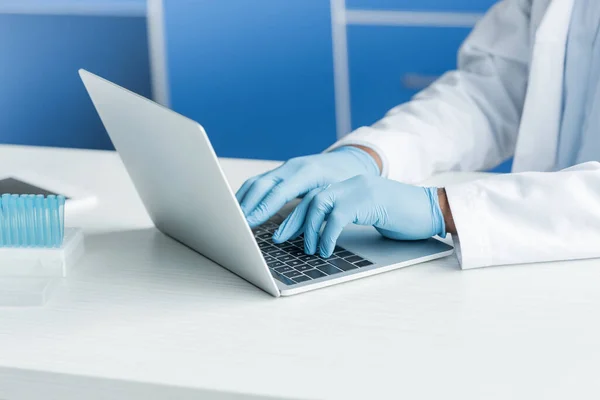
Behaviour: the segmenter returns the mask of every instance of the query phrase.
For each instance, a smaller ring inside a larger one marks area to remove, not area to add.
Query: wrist
[[[381,176],[381,161],[378,155],[372,150],[366,147],[357,145],[346,145],[333,150],[333,152],[343,152],[347,153],[351,155],[358,160],[363,168],[365,174],[372,175]]]
[[[442,210],[439,203],[439,197],[437,193],[437,188],[433,187],[427,187],[423,189],[428,196],[431,216],[431,232],[430,236],[438,235],[441,237],[446,237],[446,228]]]
[[[456,228],[446,193],[445,188],[438,188],[437,193],[439,205],[444,221],[445,229],[447,233],[455,234],[457,233]]]
[[[349,147],[354,147],[363,151],[369,155],[374,162],[377,167],[377,175],[381,175],[381,173],[383,169],[383,163],[381,158],[377,152],[370,148],[365,146],[359,145],[349,145]]]

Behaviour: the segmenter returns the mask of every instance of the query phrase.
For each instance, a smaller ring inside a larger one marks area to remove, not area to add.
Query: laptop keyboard
[[[288,285],[293,285],[332,275],[338,274],[348,271],[367,267],[373,265],[373,263],[337,245],[331,258],[324,259],[317,255],[306,255],[304,251],[304,238],[302,237],[280,244],[273,244],[272,235],[279,226],[272,222],[268,222],[253,230],[255,238],[262,252],[264,258],[273,276],[278,280]]]

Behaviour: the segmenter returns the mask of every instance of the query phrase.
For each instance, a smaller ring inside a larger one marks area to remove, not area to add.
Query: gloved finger
[[[354,214],[349,210],[343,210],[338,207],[333,209],[329,216],[325,227],[319,241],[319,248],[320,256],[324,258],[330,257],[333,253],[337,241],[343,229],[354,220]]]
[[[276,176],[271,172],[269,172],[253,182],[251,186],[246,193],[240,204],[242,210],[245,216],[249,216],[260,202],[277,184],[281,182],[280,178]]]
[[[294,240],[298,238],[299,236],[303,234],[305,227],[304,229],[304,225],[302,225],[296,232],[292,234],[290,238],[287,240]]]
[[[330,187],[322,191],[315,196],[310,205],[307,214],[305,222],[304,238],[305,250],[305,254],[315,254],[319,235],[322,225],[328,215],[333,209],[335,205],[335,192]]]
[[[257,226],[262,224],[278,212],[286,203],[311,189],[307,181],[305,176],[295,175],[287,179],[282,181],[270,190],[260,202],[256,206],[247,218],[248,222],[251,226]]]
[[[294,236],[299,236],[303,230],[306,215],[311,202],[316,195],[324,189],[322,187],[311,190],[288,216],[280,225],[274,234],[273,239],[276,243],[282,243],[290,239]]]
[[[266,174],[261,174],[250,178],[246,180],[238,190],[235,195],[238,202],[239,203],[241,203],[244,198],[246,194],[257,179],[261,178],[261,177]]]

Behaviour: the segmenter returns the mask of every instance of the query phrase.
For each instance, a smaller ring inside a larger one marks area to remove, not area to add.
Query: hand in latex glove
[[[331,257],[337,240],[346,224],[372,225],[383,235],[389,238],[400,240],[412,240],[425,239],[435,235],[445,236],[445,224],[438,200],[437,188],[426,188],[408,185],[376,176],[356,176],[348,180],[311,191],[281,225],[274,235],[274,241],[279,244],[304,232],[305,250],[306,254],[314,254],[317,250],[317,243],[321,257]],[[326,219],[327,221],[319,240],[319,234]]]
[[[265,222],[279,211],[287,202],[312,190],[332,183],[339,182],[360,174],[377,176],[380,172],[375,160],[366,152],[355,147],[342,147],[328,153],[296,158],[289,160],[280,167],[261,175],[251,178],[243,184],[236,194],[238,200],[250,226],[255,227]]]

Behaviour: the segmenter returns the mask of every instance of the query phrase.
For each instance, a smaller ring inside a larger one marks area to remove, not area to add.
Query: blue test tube
[[[35,219],[34,217],[35,223],[35,228],[34,226],[36,238],[35,243],[36,247],[40,247],[44,244],[44,240],[43,209],[43,204],[44,196],[40,195],[36,195],[34,199]]]
[[[64,219],[65,221],[64,215],[65,217],[64,211],[66,200],[65,196],[61,195],[60,195],[56,197],[58,201],[59,223],[60,243],[61,247],[64,240]]]
[[[49,195],[47,196],[49,207],[50,226],[51,232],[51,239],[49,243],[49,247],[58,247],[59,236],[58,227],[59,223],[58,218],[58,212],[57,199],[55,195]]]
[[[33,216],[34,218],[33,209],[33,196],[29,194],[24,194],[26,195],[20,196],[23,198],[23,202],[25,207],[25,216],[26,232],[25,232],[27,239],[27,247],[31,247],[35,246],[35,234],[33,228]]]
[[[19,247],[21,244],[20,237],[20,233],[19,212],[17,202],[18,195],[11,195],[9,200],[10,204],[11,222],[11,239],[13,247]]]
[[[45,247],[52,247],[52,233],[51,226],[50,205],[50,201],[49,196],[43,199],[44,206],[43,207],[43,211],[44,219],[43,217],[44,233],[44,242],[41,244]]]
[[[34,199],[34,195],[24,195],[25,209],[26,214],[27,230],[27,239],[29,247],[35,247],[35,240],[34,209],[33,205]]]
[[[27,216],[26,212],[25,207],[24,197],[16,195],[15,197],[18,213],[19,232],[18,233],[21,247],[28,247],[27,232]]]
[[[4,212],[2,208],[2,200],[0,197],[0,246],[4,247],[5,246],[4,239],[5,222],[4,219]]]
[[[11,227],[10,203],[10,194],[2,194],[2,206],[4,215],[3,234],[5,242],[5,245],[9,247],[12,246]]]

